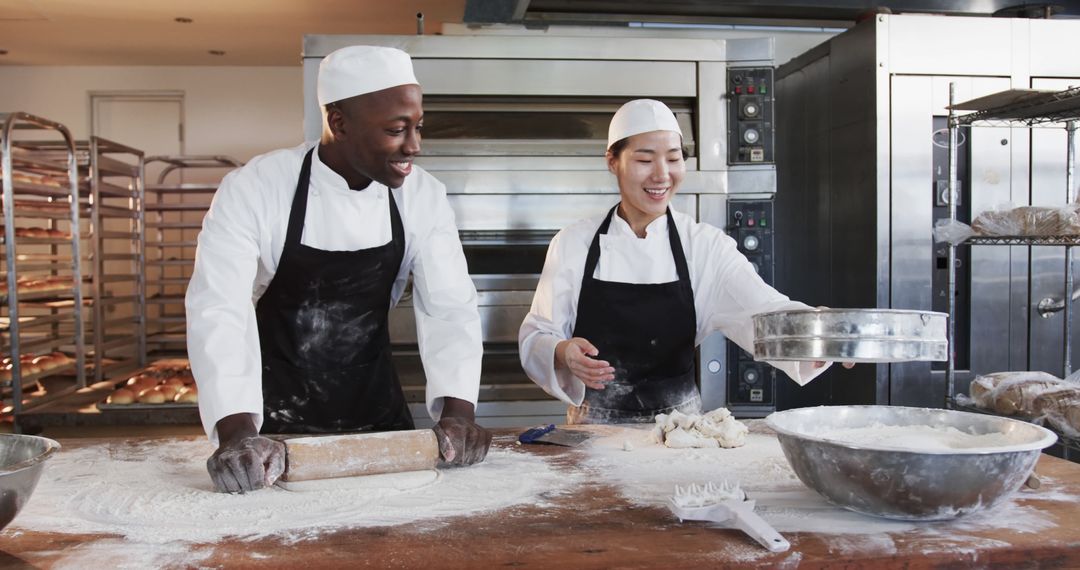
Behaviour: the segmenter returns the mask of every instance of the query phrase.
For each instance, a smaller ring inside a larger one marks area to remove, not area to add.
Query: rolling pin
[[[342,435],[300,437],[283,440],[286,450],[286,469],[280,479],[289,482],[433,469],[440,458],[439,446],[434,430],[416,430]]]

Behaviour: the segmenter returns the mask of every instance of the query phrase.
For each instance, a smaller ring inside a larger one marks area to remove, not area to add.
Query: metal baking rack
[[[197,237],[212,196],[225,173],[244,164],[228,156],[151,156],[146,159],[147,167],[163,167],[155,182],[146,186],[146,264],[147,310],[146,339],[148,353],[158,356],[186,355],[186,324],[184,304],[184,293],[193,268]]]
[[[144,152],[98,137],[92,137],[88,144],[88,180],[91,202],[89,235],[91,246],[92,277],[93,369],[96,382],[146,365],[145,213]]]
[[[1071,204],[1080,201],[1080,196],[1074,195],[1075,145],[1076,122],[1080,119],[1080,87],[1057,91],[1018,89],[1008,90],[961,103],[955,102],[955,83],[950,83],[949,91],[948,168],[949,219],[956,221],[956,190],[958,186],[957,151],[960,127],[1022,127],[1065,128],[1067,137],[1066,184],[1066,198]],[[1061,246],[1065,248],[1065,293],[1060,301],[1040,304],[1038,309],[1045,315],[1059,311],[1063,311],[1063,377],[1072,373],[1071,350],[1072,328],[1071,320],[1074,300],[1073,247],[1080,244],[1080,236],[976,236],[957,244],[948,243],[947,278],[947,291],[956,291],[956,247],[980,245],[1039,246]],[[992,412],[958,404],[955,400],[955,328],[956,302],[955,295],[949,295],[948,305],[949,309],[948,337],[950,349],[946,372],[946,407],[988,413]],[[1080,453],[1080,442],[1054,430],[1058,435],[1067,459],[1074,459],[1071,454]],[[958,114],[959,110],[973,111],[962,115]]]
[[[0,166],[3,194],[3,250],[6,293],[0,301],[0,351],[12,359],[11,379],[0,382],[4,400],[3,413],[13,413],[18,431],[18,415],[24,411],[47,403],[86,386],[85,345],[82,310],[83,302],[80,256],[80,216],[83,212],[79,191],[75,142],[66,126],[26,113],[14,112],[0,115]],[[65,366],[30,373],[19,360],[24,354],[63,352],[72,359]],[[74,383],[44,391],[34,389],[38,381],[62,373],[73,375]],[[63,153],[35,150],[35,146],[44,140],[60,142]],[[29,293],[30,280],[54,282],[56,288]],[[29,230],[51,232],[45,235],[26,237]]]
[[[83,236],[83,276],[88,282],[87,305],[84,309],[88,347],[87,358],[92,364],[91,375],[94,382],[144,366],[146,362],[145,333],[145,314],[144,152],[100,137],[92,137],[87,141],[76,141],[75,148],[82,215],[86,231]],[[64,150],[54,143],[37,143],[32,148],[45,157],[51,152],[57,159]]]

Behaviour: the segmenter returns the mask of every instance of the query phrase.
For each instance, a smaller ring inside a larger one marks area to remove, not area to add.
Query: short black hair
[[[626,147],[628,145],[629,137],[620,139],[611,145],[608,150],[614,158],[618,158],[621,153]],[[681,147],[682,156],[684,160],[688,159],[689,157],[686,147]]]

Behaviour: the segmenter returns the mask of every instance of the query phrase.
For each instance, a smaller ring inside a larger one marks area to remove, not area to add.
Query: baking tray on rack
[[[178,409],[198,409],[198,403],[174,403],[176,402],[157,404],[145,404],[141,403],[123,404],[109,404],[103,401],[96,404],[97,409],[104,411],[121,411],[125,410],[132,411],[140,411],[169,409],[173,410]]]
[[[156,404],[134,402],[129,404],[110,404],[105,399],[96,404],[97,409],[104,411],[138,411],[159,410],[198,409],[198,403],[187,403],[167,402]],[[171,369],[175,371],[190,370],[190,365],[188,360],[184,358],[169,358],[157,360],[145,367],[128,372],[123,375],[123,380],[117,382],[115,389],[125,388],[127,379],[146,374],[154,375],[153,373]]]
[[[879,363],[914,361],[944,361],[948,358],[947,314],[927,311],[888,309],[836,309],[821,308],[778,311],[754,315],[754,356],[756,360],[779,361],[834,361]]]

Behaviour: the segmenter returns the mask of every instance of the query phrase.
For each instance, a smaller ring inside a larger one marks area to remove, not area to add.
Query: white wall
[[[185,154],[225,154],[244,161],[257,154],[278,148],[295,146],[301,142],[303,108],[301,67],[199,67],[191,66],[127,67],[0,66],[0,112],[24,111],[65,124],[77,139],[86,139],[90,132],[89,91],[150,90],[182,91],[184,95],[186,140]]]

